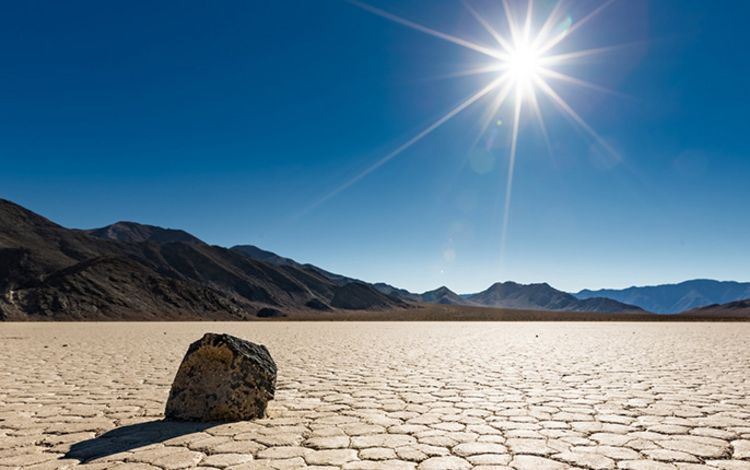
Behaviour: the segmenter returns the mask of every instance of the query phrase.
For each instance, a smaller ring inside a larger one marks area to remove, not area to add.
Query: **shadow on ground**
[[[184,422],[159,420],[125,426],[114,429],[94,438],[73,444],[64,457],[86,462],[118,453],[161,442],[180,436],[203,431],[221,423],[210,423]]]

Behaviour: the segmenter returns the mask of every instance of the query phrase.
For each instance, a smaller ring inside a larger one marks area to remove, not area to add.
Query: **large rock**
[[[165,411],[166,418],[193,421],[239,421],[265,417],[267,401],[274,398],[277,368],[266,347],[249,342],[227,334],[206,333],[200,340],[191,344],[179,368],[171,388]]]

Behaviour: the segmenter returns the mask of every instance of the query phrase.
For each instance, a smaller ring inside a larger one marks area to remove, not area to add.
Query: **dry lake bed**
[[[621,469],[648,470],[750,469],[750,323],[336,323],[205,323],[0,323],[0,468],[174,469],[191,467],[245,469],[265,468],[388,469]],[[208,332],[226,332],[268,346],[279,367],[278,389],[267,419],[229,424],[186,424],[160,421],[171,382],[188,345]]]

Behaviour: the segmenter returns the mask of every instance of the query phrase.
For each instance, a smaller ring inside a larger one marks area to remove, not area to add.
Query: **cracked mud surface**
[[[178,469],[190,467],[244,469],[266,468],[389,469],[615,469],[652,470],[750,469],[750,324],[696,323],[205,323],[74,323],[0,324],[0,468]],[[267,346],[279,368],[276,399],[270,402],[268,419],[226,424],[187,424],[161,421],[170,384],[188,345],[208,331],[229,333]]]

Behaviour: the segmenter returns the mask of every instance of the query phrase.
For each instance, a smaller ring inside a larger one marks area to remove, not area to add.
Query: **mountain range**
[[[624,289],[583,290],[573,295],[579,299],[589,299],[595,297],[604,297],[630,304],[636,305],[651,312],[668,314],[681,312],[710,305],[723,304],[745,299],[750,299],[750,283],[744,283],[732,281],[720,281],[705,279],[697,279],[674,284],[638,287],[634,286]]]
[[[107,320],[122,319],[244,319],[269,311],[348,309],[389,309],[410,307],[403,300],[383,294],[369,284],[358,282],[335,282],[315,269],[294,265],[282,265],[256,260],[238,251],[209,245],[182,231],[126,222],[92,230],[67,229],[9,201],[0,200],[0,319]]]
[[[634,313],[648,314],[644,310],[668,313],[750,298],[750,284],[709,281],[690,281],[676,285],[658,286],[620,290],[582,291],[574,295],[556,289],[545,283],[523,285],[513,282],[497,282],[482,292],[459,295],[445,286],[419,294],[384,283],[372,284],[296,261],[252,245],[239,245],[228,248],[210,245],[185,231],[129,222],[118,222],[108,226],[90,230],[68,229],[7,200],[0,199],[0,320],[50,319],[55,320],[213,319],[224,320],[277,316],[298,312],[334,314],[338,311],[408,310],[424,304],[565,312]],[[746,314],[747,305],[740,303],[730,307],[734,313]],[[712,305],[705,315],[716,315],[724,307]]]
[[[477,306],[499,308],[610,313],[621,312],[644,312],[640,307],[619,302],[605,298],[592,298],[581,300],[568,293],[555,289],[548,284],[531,284],[525,285],[512,282],[494,284],[484,291],[475,294],[459,295],[445,286],[419,294],[384,283],[376,283],[372,286],[382,293],[405,301],[431,304]],[[243,245],[230,248],[255,259],[268,261],[282,265],[305,266],[339,282],[352,282],[351,278],[331,273],[310,265],[304,265],[251,245]]]
[[[462,296],[472,304],[495,307],[527,309],[537,307],[541,307],[547,310],[565,311],[612,312],[643,312],[641,308],[637,306],[620,302],[605,297],[594,297],[581,300],[568,293],[555,289],[546,283],[524,285],[509,281],[501,283],[495,283],[486,290],[478,293]]]

